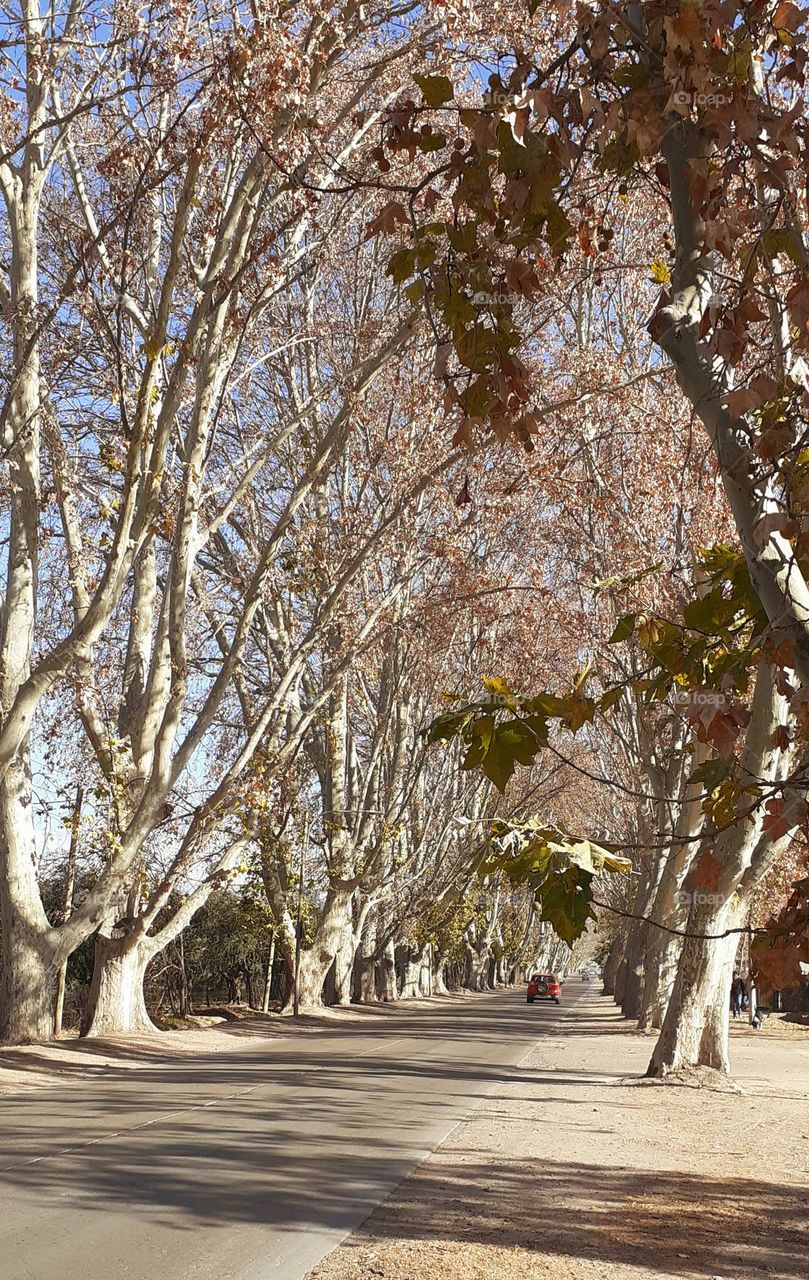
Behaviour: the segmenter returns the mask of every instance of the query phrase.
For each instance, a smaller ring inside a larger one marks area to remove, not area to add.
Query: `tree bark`
[[[674,987],[660,1035],[647,1070],[647,1075],[660,1077],[691,1067],[702,1066],[729,1073],[728,1042],[728,1027],[730,972],[739,940],[738,933],[717,941],[686,937]],[[689,914],[688,927],[690,932],[718,933],[737,924],[737,912],[724,905],[718,906],[695,906]]]
[[[433,993],[437,994],[446,995],[450,993],[446,982],[446,969],[449,958],[447,954],[438,952],[433,948]]]
[[[100,931],[96,937],[93,975],[81,1028],[82,1036],[119,1036],[153,1032],[157,1030],[146,1009],[143,985],[146,968],[155,951],[142,936],[129,935],[121,938],[110,937]]]
[[[30,784],[27,768],[20,762],[9,767],[0,784],[0,979],[0,1042],[14,1044],[48,1039],[53,1035],[56,979],[59,967],[66,958],[66,946],[59,930],[50,925],[42,904],[35,872],[35,840],[31,815]]]
[[[377,998],[376,982],[377,962],[377,931],[376,920],[372,915],[366,924],[358,950],[355,963],[356,975],[356,996],[359,1002],[366,1003],[376,1002]]]
[[[0,924],[0,938],[2,961],[0,968],[0,1042],[8,1044],[30,1043],[48,1039],[53,1035],[55,986],[61,955],[50,940],[46,931],[33,930],[19,917],[4,910]]]
[[[262,1012],[268,1013],[269,1011],[276,946],[276,936],[274,934],[271,940],[265,975],[264,993],[262,1003]]]
[[[327,976],[339,955],[341,958],[341,968],[335,971],[335,996],[338,1003],[347,1004],[350,999],[350,979],[354,948],[354,936],[352,912],[353,891],[340,888],[329,890],[314,942],[300,953],[299,1000],[300,1007],[320,1007],[323,1003],[323,989]],[[351,963],[348,962],[350,936]]]
[[[603,969],[603,983],[602,994],[609,996],[614,995],[616,974],[624,952],[624,938],[616,937],[612,944]]]
[[[381,984],[381,999],[386,1002],[394,1002],[399,998],[396,968],[395,945],[391,937],[386,944],[380,964]]]
[[[65,887],[62,907],[61,920],[62,924],[68,919],[72,911],[75,881],[75,873],[79,833],[79,826],[83,801],[83,785],[78,784],[75,798],[66,873]],[[67,956],[58,968],[53,1033],[58,1038],[62,1028],[67,969]]]
[[[681,947],[681,938],[650,925],[647,939],[644,962],[644,977],[642,998],[638,1012],[638,1029],[644,1031],[662,1028],[675,980]],[[676,918],[670,913],[666,918],[670,923]]]

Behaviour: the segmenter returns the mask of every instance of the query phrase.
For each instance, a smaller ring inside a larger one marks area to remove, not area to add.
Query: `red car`
[[[561,985],[556,975],[552,974],[535,974],[529,978],[527,990],[527,1002],[532,1003],[536,1000],[550,1000],[558,1006],[561,1002]]]

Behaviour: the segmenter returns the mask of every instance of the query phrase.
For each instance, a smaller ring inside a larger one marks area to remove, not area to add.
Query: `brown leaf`
[[[778,31],[785,30],[793,33],[802,25],[804,18],[802,9],[790,0],[783,0],[776,7],[772,20],[774,28]]]
[[[792,823],[784,817],[784,802],[782,798],[774,797],[768,800],[765,806],[765,814],[762,824],[763,830],[767,832],[774,842],[789,832]]]
[[[700,856],[694,872],[693,882],[694,886],[713,892],[718,889],[722,869],[722,865],[709,850],[703,850]]]

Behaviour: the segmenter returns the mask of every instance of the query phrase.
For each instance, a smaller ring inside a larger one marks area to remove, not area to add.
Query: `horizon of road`
[[[153,1280],[162,1275],[188,1280],[298,1280],[348,1235],[435,1149],[484,1096],[511,1079],[538,1040],[572,1016],[572,1005],[527,1004],[522,987],[405,1008],[374,1023],[326,1026],[299,1036],[277,1036],[218,1054],[192,1054],[139,1067],[96,1081],[84,1079],[6,1096],[0,1101],[2,1212],[0,1216],[0,1280]]]

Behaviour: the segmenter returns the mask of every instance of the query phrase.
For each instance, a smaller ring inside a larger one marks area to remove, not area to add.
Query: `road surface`
[[[298,1280],[347,1234],[439,1143],[482,1096],[509,1080],[540,1035],[557,1031],[572,1009],[543,1004],[528,1005],[520,988],[374,1017],[350,1027],[324,1028],[222,1052],[122,1071],[119,1076],[5,1096],[0,1104],[0,1280]]]

